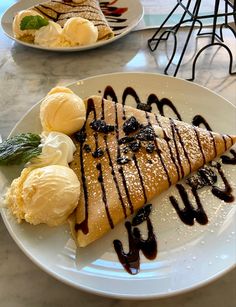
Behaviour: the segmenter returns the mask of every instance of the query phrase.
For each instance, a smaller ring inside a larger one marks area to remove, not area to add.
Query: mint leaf
[[[49,24],[48,20],[38,15],[34,16],[26,16],[21,20],[20,27],[21,30],[35,29],[35,30],[39,29],[44,26],[47,26]]]
[[[39,156],[42,150],[39,146],[41,143],[41,139],[39,135],[31,133],[23,133],[16,136],[10,138],[1,143],[0,144],[0,165],[14,165],[28,162],[28,161],[34,157]]]

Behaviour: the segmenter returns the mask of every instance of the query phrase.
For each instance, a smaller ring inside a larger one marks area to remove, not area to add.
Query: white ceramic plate
[[[110,19],[108,13],[104,12],[105,15],[108,19],[109,24],[114,30],[115,36],[111,39],[98,42],[90,45],[77,47],[64,47],[54,48],[44,47],[33,44],[27,43],[20,40],[14,38],[12,29],[12,25],[13,19],[17,12],[28,8],[39,3],[46,2],[42,0],[21,0],[10,7],[3,15],[1,22],[2,27],[6,35],[12,39],[23,45],[30,47],[51,51],[59,51],[64,52],[79,51],[91,49],[99,47],[110,43],[115,41],[120,38],[128,34],[139,22],[142,18],[143,14],[143,8],[139,0],[128,1],[124,0],[117,0],[114,4],[112,0],[108,0],[110,1],[100,0],[101,4],[107,2],[109,7],[127,8],[127,11],[120,16],[116,17],[121,21],[117,22],[113,22],[111,16]]]
[[[129,275],[123,268],[119,262],[113,248],[113,239],[117,238],[122,240],[127,248],[127,235],[123,222],[107,235],[87,248],[76,250],[66,226],[53,229],[43,226],[33,226],[25,224],[18,225],[13,218],[9,216],[6,209],[2,210],[2,215],[7,228],[18,245],[34,262],[47,272],[62,281],[78,288],[103,295],[122,298],[152,298],[172,295],[192,289],[204,284],[218,277],[233,267],[236,260],[235,232],[236,222],[236,203],[226,204],[212,195],[209,188],[204,188],[199,193],[210,222],[204,226],[197,224],[193,226],[187,226],[180,221],[169,201],[169,195],[177,195],[176,188],[174,187],[152,201],[154,207],[151,217],[158,240],[158,255],[155,260],[149,261],[141,255],[141,266],[140,273],[136,275]],[[95,94],[103,93],[107,85],[111,85],[120,100],[125,88],[131,86],[136,92],[142,102],[146,102],[149,94],[154,93],[160,98],[166,97],[173,101],[184,121],[191,122],[194,115],[201,114],[208,122],[214,130],[225,133],[235,133],[235,107],[223,98],[204,88],[180,79],[155,74],[135,73],[119,73],[99,76],[79,81],[69,87],[83,97]],[[13,130],[12,134],[23,132],[40,132],[39,111],[39,103],[23,117]],[[19,168],[1,168],[2,189],[10,183],[12,179],[19,174]],[[236,167],[223,165],[223,169],[229,181],[233,187],[233,193],[236,197]],[[133,104],[134,100],[130,95],[127,100],[127,104]],[[166,108],[165,112],[167,116],[173,115]],[[219,186],[223,184],[220,180]]]

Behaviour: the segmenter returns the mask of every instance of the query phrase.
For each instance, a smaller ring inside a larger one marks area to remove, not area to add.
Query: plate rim
[[[1,208],[0,212],[5,225],[8,231],[12,238],[18,246],[29,259],[41,269],[48,274],[52,276],[61,282],[80,290],[90,293],[112,298],[124,299],[133,300],[139,299],[140,300],[145,300],[162,298],[171,297],[183,294],[202,287],[219,278],[235,268],[236,268],[236,262],[226,268],[228,269],[221,269],[215,274],[208,278],[203,281],[196,283],[192,286],[163,293],[155,294],[140,294],[136,295],[132,294],[119,294],[96,289],[85,285],[77,284],[66,277],[61,276],[61,274],[55,272],[52,268],[46,267],[34,256],[25,248],[23,243],[18,239],[16,235],[12,229],[7,217],[6,209]],[[68,84],[64,86],[70,87],[75,85],[82,81],[85,82],[91,79],[101,78],[116,75],[116,76],[123,75],[139,75],[170,79],[179,81],[184,82],[189,85],[190,84],[194,87],[200,88],[205,90],[218,97],[224,100],[224,102],[230,104],[236,111],[236,106],[228,100],[223,97],[217,93],[203,86],[184,79],[174,77],[157,73],[151,72],[145,72],[140,71],[136,72],[118,72],[101,74],[80,79],[72,83]],[[23,121],[28,114],[41,103],[43,97],[31,107],[17,122],[12,129],[8,137],[12,135],[18,124]]]
[[[197,87],[205,90],[223,100],[232,107],[236,110],[236,105],[235,105],[230,101],[218,93],[217,93],[210,89],[204,86],[188,80],[181,78],[154,72],[141,71],[129,72],[131,71],[127,72],[119,72],[105,73],[87,77],[85,78],[79,79],[76,81],[65,85],[63,86],[69,87],[73,86],[78,83],[97,78],[99,78],[116,75],[146,75],[155,76],[172,80],[178,80],[185,83],[189,85],[190,84],[194,86],[192,87]],[[14,126],[11,130],[8,136],[9,138],[12,134],[19,122],[20,121],[24,119],[36,106],[36,105],[40,104],[42,100],[45,97],[42,97],[42,98],[31,107],[30,107],[28,111],[22,115],[22,116]]]
[[[97,48],[105,46],[116,41],[130,33],[138,24],[143,18],[144,14],[144,8],[140,0],[135,0],[138,4],[139,5],[138,9],[140,10],[141,14],[137,18],[137,19],[132,26],[127,29],[120,34],[110,39],[97,42],[93,44],[83,46],[79,47],[78,46],[72,47],[45,47],[34,44],[28,43],[15,38],[7,32],[5,27],[4,24],[4,20],[9,13],[9,11],[13,9],[15,6],[19,6],[22,3],[23,6],[25,0],[20,0],[12,5],[4,11],[1,17],[1,26],[4,34],[12,40],[23,46],[33,48],[39,50],[54,52],[81,52],[86,50],[97,49]],[[46,0],[44,1],[37,1],[40,3],[46,2]],[[129,1],[126,5],[130,5]]]

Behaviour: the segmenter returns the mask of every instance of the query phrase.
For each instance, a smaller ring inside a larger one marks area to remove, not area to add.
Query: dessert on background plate
[[[113,37],[114,34],[104,16],[97,0],[71,1],[59,1],[42,2],[43,3],[17,13],[13,21],[13,31],[15,38],[44,47],[70,47],[91,45],[101,40],[105,40]]]
[[[67,0],[69,1],[61,0],[52,1],[44,2],[41,4],[34,6],[33,9],[40,13],[45,17],[54,21],[64,27],[66,23],[70,18],[75,17],[80,17],[87,20],[91,22],[97,27],[98,31],[98,40],[105,40],[113,37],[114,34],[107,21],[100,7],[98,0]]]
[[[104,21],[99,22],[100,18],[96,15],[87,17],[88,7],[84,5],[85,1],[78,3],[57,1],[31,0],[23,0],[17,2],[8,8],[3,15],[1,21],[1,25],[5,34],[18,43],[25,46],[37,49],[58,52],[70,52],[83,51],[98,48],[112,43],[120,39],[130,33],[137,25],[142,18],[144,13],[144,8],[139,0],[135,0],[135,5],[132,4],[132,1],[118,0],[114,1],[92,0],[99,6],[99,10],[95,10],[97,15],[98,13]],[[48,7],[56,5],[58,12],[53,14],[48,11],[54,11],[54,8],[46,8],[48,14],[54,17],[47,17],[44,13],[39,11],[41,7],[37,10],[36,6],[42,6],[42,10],[46,11],[43,7],[46,2]],[[61,8],[67,9],[64,20],[65,24],[69,19],[74,20],[67,23],[67,27],[62,26],[55,16],[63,15]],[[53,40],[48,36],[50,30]],[[68,16],[68,9],[72,10]],[[15,26],[12,25],[15,18]],[[89,13],[93,13],[93,8]],[[35,31],[37,34],[35,41]],[[80,8],[82,14],[79,14]],[[25,10],[27,13],[25,16]]]

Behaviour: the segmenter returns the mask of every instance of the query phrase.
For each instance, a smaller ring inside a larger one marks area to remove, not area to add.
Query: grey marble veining
[[[83,52],[71,53],[64,53],[46,52],[20,46],[4,36],[0,30],[0,118],[0,133],[5,139],[18,120],[55,85],[65,85],[87,77],[105,73],[133,71],[162,72],[165,61],[164,53],[151,53],[147,48],[147,39],[153,34],[153,30],[134,32],[116,42],[98,49]],[[147,305],[155,307],[161,306],[172,307],[197,307],[201,306],[230,307],[236,306],[236,269],[229,272],[217,280],[199,289],[178,296],[165,299],[144,301],[134,301],[120,300],[101,297],[72,288],[56,280],[41,270],[26,257],[14,242],[8,233],[2,221],[0,221],[0,307],[57,306],[95,306],[141,307]],[[199,65],[195,82],[215,91],[236,105],[236,77],[228,75],[227,66],[227,54],[221,50],[214,56],[214,52],[208,51],[209,57],[202,57],[199,61]],[[191,71],[187,62],[184,71],[180,73],[180,77],[184,77]],[[230,44],[233,40],[230,33],[226,36]],[[234,54],[236,54],[236,44],[233,44]],[[195,42],[194,40],[191,44],[193,51]],[[213,58],[213,63],[209,62],[209,58]],[[191,58],[191,49],[188,54]],[[204,43],[199,40],[198,44]]]

